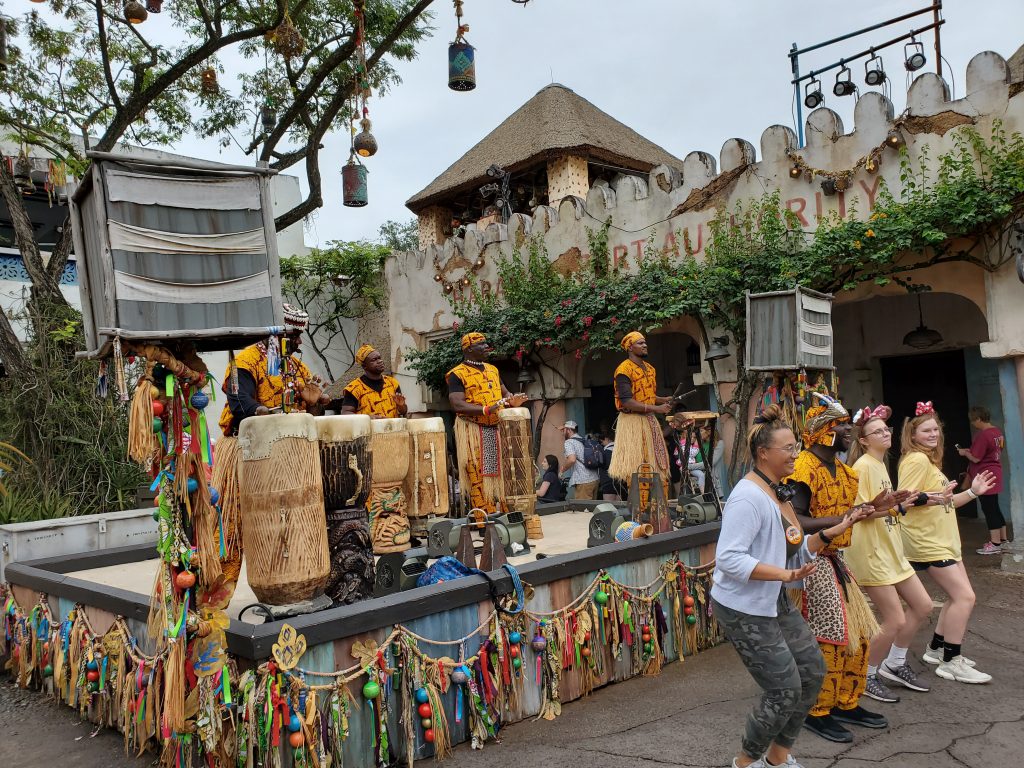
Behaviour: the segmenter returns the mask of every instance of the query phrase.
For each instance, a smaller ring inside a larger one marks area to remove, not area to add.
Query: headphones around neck
[[[752,471],[772,488],[778,500],[783,503],[790,502],[796,494],[796,487],[788,483],[774,483],[762,472],[758,468],[754,467]]]

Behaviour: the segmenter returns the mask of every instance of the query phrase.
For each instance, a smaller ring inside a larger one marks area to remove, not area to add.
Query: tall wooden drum
[[[369,495],[372,480],[371,461],[371,419],[368,415],[351,415],[315,416],[319,444],[325,509],[332,510],[364,506]]]
[[[534,485],[535,474],[532,453],[532,424],[530,411],[526,408],[506,408],[499,411],[499,451],[501,459],[501,472],[505,503],[509,511],[521,511],[527,520],[535,516],[536,496]]]
[[[315,419],[309,414],[297,413],[250,417],[240,423],[238,441],[241,454],[239,477],[242,517],[242,532],[249,584],[260,602],[281,605],[307,600],[322,592],[330,572],[319,447]]]
[[[371,440],[373,473],[370,497],[367,503],[374,554],[404,551],[409,548],[411,535],[408,516],[407,499],[403,488],[410,464],[411,441],[406,418],[392,419],[374,419],[371,426],[372,432]]]
[[[444,421],[438,417],[409,420],[408,425],[412,450],[410,471],[407,476],[408,513],[410,518],[423,518],[448,515],[449,506],[449,493],[447,471],[447,441]]]

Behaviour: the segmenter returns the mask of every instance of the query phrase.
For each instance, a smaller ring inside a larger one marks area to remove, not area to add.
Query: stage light
[[[884,83],[887,77],[880,57],[875,54],[865,62],[865,81],[867,85],[875,87],[880,86]]]
[[[913,72],[919,70],[925,66],[927,61],[924,51],[924,44],[912,38],[911,42],[905,44],[905,67],[908,71]]]
[[[817,79],[812,79],[805,87],[805,95],[804,104],[809,109],[815,109],[823,103],[824,99],[822,94],[820,81]]]
[[[852,74],[848,67],[843,66],[837,74],[833,92],[835,95],[840,97],[852,95],[856,92],[856,87],[852,81]]]

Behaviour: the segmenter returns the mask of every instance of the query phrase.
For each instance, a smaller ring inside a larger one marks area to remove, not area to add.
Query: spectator
[[[564,438],[564,453],[565,459],[562,465],[562,472],[569,472],[569,488],[572,493],[572,498],[578,500],[591,500],[596,498],[599,476],[598,470],[586,467],[584,463],[584,439],[577,434],[578,426],[575,421],[569,420],[560,428]]]
[[[608,501],[616,501],[621,500],[621,496],[618,485],[610,476],[608,471],[614,446],[614,438],[608,433],[601,434],[601,443],[603,447],[603,458],[602,465],[599,470],[599,491],[603,500]]]
[[[565,499],[565,490],[559,475],[559,466],[558,457],[549,453],[540,464],[543,475],[541,482],[536,492],[538,501],[544,503],[559,502]]]
[[[1001,454],[1005,447],[1005,439],[1001,431],[991,423],[991,415],[989,410],[982,406],[976,406],[969,409],[969,421],[976,434],[969,450],[957,446],[958,454],[969,461],[967,476],[968,485],[983,471],[988,471],[994,476],[995,484],[991,489],[980,495],[979,501],[990,535],[990,540],[976,552],[983,555],[1000,554],[1008,545],[1005,519],[1000,509],[998,495],[1003,489],[1002,477]]]

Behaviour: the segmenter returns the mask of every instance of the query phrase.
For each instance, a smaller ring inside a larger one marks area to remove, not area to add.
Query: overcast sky
[[[382,221],[412,217],[403,204],[545,85],[558,81],[680,158],[697,149],[716,155],[726,139],[745,138],[758,147],[762,130],[775,123],[794,126],[788,52],[792,42],[805,47],[929,5],[927,0],[886,0],[882,2],[759,0],[708,2],[689,0],[532,0],[525,8],[508,0],[465,0],[465,21],[471,26],[467,38],[477,49],[477,89],[464,94],[447,89],[447,48],[456,24],[450,1],[439,0],[433,4],[435,33],[420,47],[419,58],[398,68],[404,83],[369,105],[380,152],[365,162],[369,168],[369,205],[363,209],[342,207],[340,169],[347,158],[348,136],[340,132],[327,137],[321,157],[325,205],[307,223],[306,241],[311,247],[333,239],[374,238]],[[1020,0],[946,0],[941,38],[945,78],[962,97],[966,64],[978,51],[993,50],[1008,58],[1024,41],[1024,2]],[[820,67],[931,22],[930,14],[801,57],[801,71]],[[902,43],[881,53],[892,82],[892,97],[898,114],[905,105],[906,77]],[[834,73],[822,77],[827,106],[839,111],[848,132],[852,129],[853,99],[832,96]],[[190,141],[178,145],[177,152],[246,162],[212,143]],[[934,71],[934,35],[923,34],[929,71]],[[863,90],[863,61],[851,65],[855,81]]]

